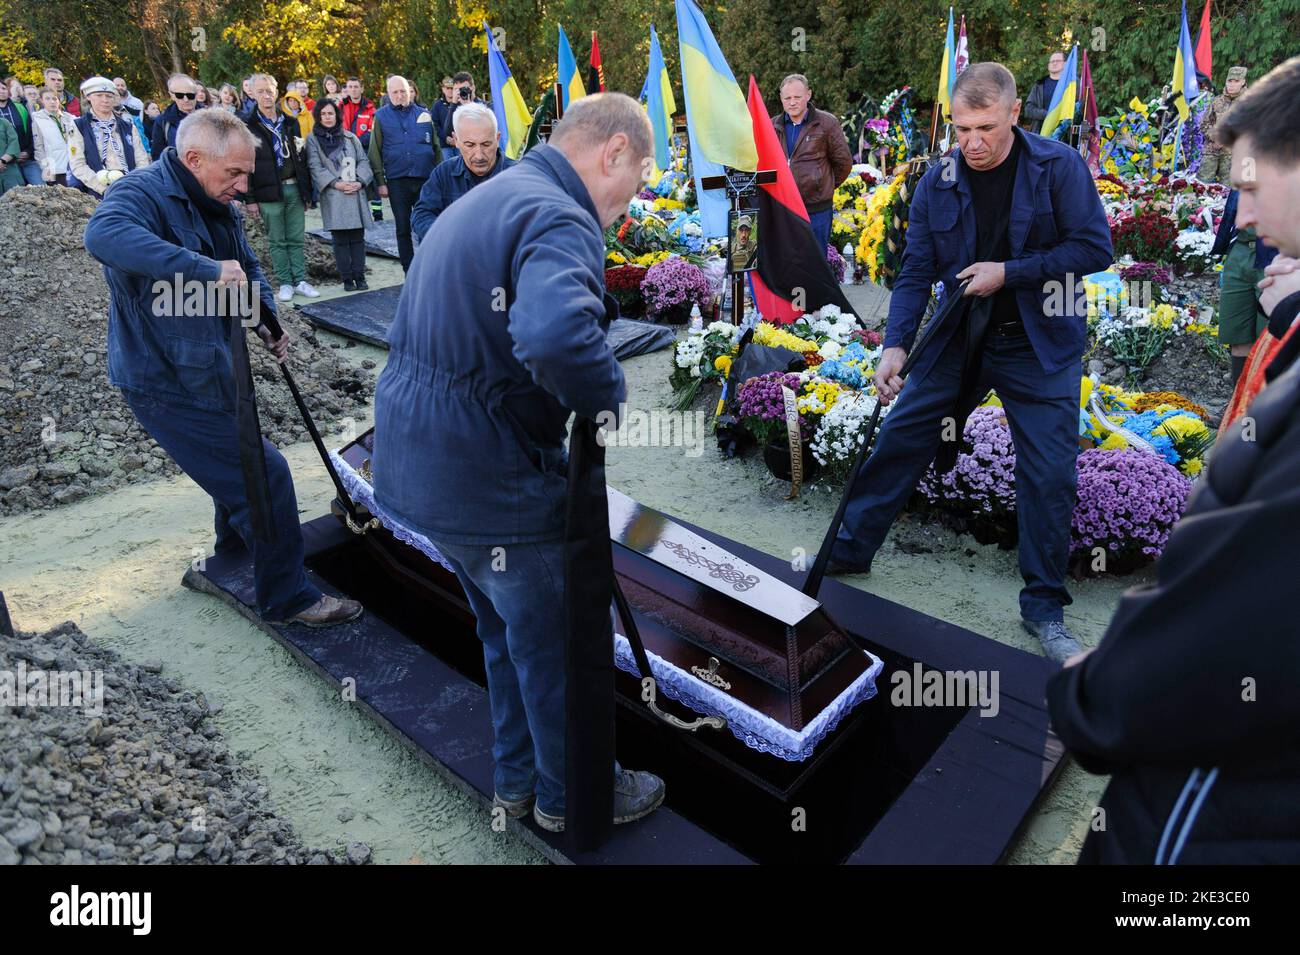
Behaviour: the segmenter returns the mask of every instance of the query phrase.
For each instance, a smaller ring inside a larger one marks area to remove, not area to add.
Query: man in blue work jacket
[[[369,146],[369,157],[379,196],[388,198],[394,215],[400,262],[404,271],[409,270],[414,248],[411,236],[411,213],[421,189],[437,162],[437,132],[428,109],[412,101],[410,85],[404,77],[393,75],[387,82],[388,104],[376,111]]]
[[[866,573],[895,518],[936,453],[951,467],[962,435],[962,421],[992,387],[1003,402],[1014,443],[1020,568],[1025,584],[1020,594],[1021,626],[1039,638],[1047,656],[1059,663],[1080,649],[1063,622],[1063,608],[1071,602],[1065,586],[1076,485],[1081,364],[1086,335],[1086,309],[1078,307],[1083,276],[1110,266],[1113,252],[1106,218],[1087,166],[1076,150],[1017,128],[1020,106],[1011,72],[992,62],[969,66],[954,86],[952,114],[960,151],[941,160],[919,183],[912,201],[903,268],[894,288],[876,381],[881,401],[889,403],[904,386],[898,375],[913,344],[933,283],[942,279],[947,295],[968,279],[966,307],[954,311],[916,361],[903,397],[884,421],[873,452],[857,478],[832,554],[831,574]]]
[[[644,110],[630,97],[614,93],[589,96],[573,103],[547,144],[529,151],[513,171],[474,188],[441,215],[416,254],[389,337],[389,360],[377,386],[373,469],[377,502],[408,527],[426,536],[455,570],[476,616],[484,652],[494,732],[495,803],[517,818],[532,806],[537,824],[556,832],[565,825],[565,637],[566,423],[573,412],[594,422],[603,413],[617,415],[626,397],[625,379],[601,326],[606,317],[603,230],[617,220],[639,188],[653,155],[652,133]],[[629,822],[653,811],[663,799],[663,782],[650,774],[614,768],[614,822]]]
[[[500,138],[495,113],[481,103],[469,103],[459,107],[452,118],[458,155],[439,164],[425,182],[411,215],[411,227],[417,245],[445,209],[475,186],[515,165],[515,161],[505,157],[499,142]]]
[[[275,300],[230,201],[247,190],[258,141],[238,117],[221,109],[193,111],[177,126],[175,147],[162,151],[159,160],[117,181],[91,217],[84,233],[85,249],[102,264],[110,293],[108,336],[108,374],[145,430],[215,502],[216,551],[252,549],[257,610],[268,621],[327,626],[353,619],[363,611],[359,603],[322,594],[306,577],[296,497],[288,464],[273,444],[261,437],[269,494],[271,535],[256,534],[241,461],[240,421],[236,409],[236,359],[245,364],[243,331],[216,293],[218,287],[249,284],[261,294],[256,304],[274,316]],[[288,354],[288,334],[274,340],[264,322],[256,330],[280,361]]]

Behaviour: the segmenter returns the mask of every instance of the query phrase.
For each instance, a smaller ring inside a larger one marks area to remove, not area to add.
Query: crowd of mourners
[[[281,302],[319,294],[307,280],[304,249],[305,211],[320,207],[324,226],[332,237],[338,271],[347,291],[366,289],[364,232],[368,223],[384,220],[383,198],[388,198],[403,270],[408,268],[419,239],[446,205],[475,183],[509,165],[499,150],[496,117],[475,95],[473,77],[464,71],[444,78],[434,106],[422,105],[415,83],[400,76],[389,76],[377,102],[366,97],[361,78],[322,76],[314,99],[307,79],[290,80],[281,92],[276,78],[256,72],[233,84],[209,87],[181,72],[167,77],[168,102],[146,101],[132,93],[124,77],[89,76],[71,93],[60,68],[48,67],[39,88],[9,76],[0,85],[0,193],[23,186],[55,185],[77,189],[100,199],[122,176],[158,160],[175,143],[180,123],[198,110],[219,109],[237,115],[261,142],[254,171],[240,205],[245,215],[264,220]],[[449,165],[437,178],[432,175],[439,164]],[[463,125],[460,144],[455,132]]]

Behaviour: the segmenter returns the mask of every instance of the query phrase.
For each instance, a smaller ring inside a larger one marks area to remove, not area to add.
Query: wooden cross
[[[540,141],[544,142],[548,140],[555,124],[562,118],[563,110],[563,102],[562,85],[558,82],[554,84],[555,107],[553,119],[539,124],[538,129],[538,136]]]
[[[731,213],[738,213],[743,207],[743,200],[756,193],[758,186],[775,182],[777,178],[776,170],[763,170],[751,173],[736,170],[726,167],[724,175],[702,177],[700,181],[701,188],[705,190],[725,189],[731,201]],[[732,312],[731,319],[734,325],[740,326],[744,313],[744,293],[745,281],[743,272],[732,272]],[[727,261],[731,263],[730,235],[729,234]],[[760,223],[759,234],[762,228]]]

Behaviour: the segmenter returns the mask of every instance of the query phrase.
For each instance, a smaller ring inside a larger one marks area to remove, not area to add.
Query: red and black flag
[[[605,92],[606,86],[597,38],[597,32],[593,30],[588,74],[585,86],[587,93]]]
[[[755,303],[764,318],[779,323],[791,323],[805,312],[812,312],[832,303],[845,312],[856,314],[845,297],[826,257],[811,229],[809,218],[786,157],[755,81],[750,75],[748,102],[760,170],[773,169],[777,174],[776,182],[760,186],[757,195],[760,223],[758,241],[758,270],[749,274]]]

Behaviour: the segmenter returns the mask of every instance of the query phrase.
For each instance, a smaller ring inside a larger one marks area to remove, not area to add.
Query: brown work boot
[[[311,627],[324,628],[351,621],[359,617],[363,611],[363,607],[358,601],[323,594],[317,602],[282,623],[299,623]]]

